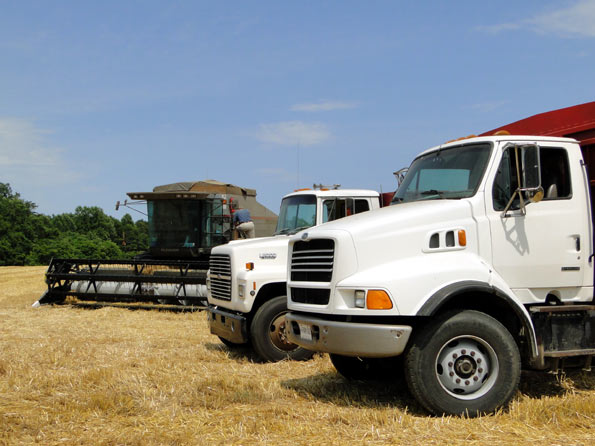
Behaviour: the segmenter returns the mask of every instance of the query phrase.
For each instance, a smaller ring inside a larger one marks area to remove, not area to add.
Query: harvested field
[[[45,288],[43,277],[45,267],[1,267],[0,272],[0,445],[202,445],[299,445],[304,444],[369,445],[399,444],[416,445],[468,444],[485,445],[595,445],[595,372],[572,372],[560,378],[545,374],[524,373],[519,393],[508,410],[476,419],[429,417],[408,394],[402,383],[348,383],[337,375],[326,356],[319,356],[310,362],[266,364],[255,363],[248,350],[231,351],[208,333],[204,313],[181,314],[109,308],[90,310],[62,307],[29,308]]]

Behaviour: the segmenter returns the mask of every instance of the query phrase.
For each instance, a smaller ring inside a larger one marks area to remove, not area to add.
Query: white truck
[[[313,353],[288,341],[285,334],[287,249],[290,236],[304,229],[355,214],[379,208],[381,194],[373,190],[331,189],[322,188],[318,190],[300,190],[285,196],[282,200],[275,236],[235,241],[213,248],[207,278],[208,309],[207,315],[211,333],[215,334],[228,346],[250,344],[258,356],[263,360],[273,362],[288,358],[298,360],[309,359]]]
[[[289,244],[287,333],[289,341],[313,351],[328,352],[338,372],[349,378],[373,378],[401,358],[401,367],[393,372],[404,374],[412,395],[429,411],[436,414],[466,414],[473,416],[492,411],[510,402],[520,381],[521,365],[542,370],[575,364],[589,369],[595,350],[595,308],[593,290],[593,230],[589,181],[579,144],[571,138],[503,135],[465,139],[434,147],[417,156],[394,197],[392,206],[304,231],[292,237]]]

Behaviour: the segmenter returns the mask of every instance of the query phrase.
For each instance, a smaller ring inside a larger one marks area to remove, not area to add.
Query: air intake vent
[[[332,277],[334,254],[334,241],[329,239],[317,239],[310,241],[299,241],[294,244],[291,262],[291,281],[297,281],[322,282],[330,282]]]
[[[210,271],[209,278],[210,278],[211,294],[213,298],[224,300],[231,300],[231,263],[229,255],[212,254],[210,257],[209,266]]]
[[[291,288],[291,298],[292,302],[319,305],[327,305],[329,302],[330,290],[328,289],[295,288]]]

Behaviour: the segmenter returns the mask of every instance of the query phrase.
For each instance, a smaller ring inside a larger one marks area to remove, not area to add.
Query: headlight
[[[365,308],[365,294],[366,296],[365,290],[356,290],[355,293],[355,306],[359,308]]]

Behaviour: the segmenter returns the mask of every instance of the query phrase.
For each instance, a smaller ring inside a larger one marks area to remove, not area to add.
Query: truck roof
[[[359,189],[335,189],[325,190],[308,189],[302,190],[295,191],[284,196],[283,198],[292,196],[307,195],[315,195],[321,197],[342,197],[346,196],[363,197],[379,197],[379,192],[373,190]]]
[[[523,135],[499,135],[497,136],[486,136],[463,138],[448,142],[428,149],[419,154],[418,157],[431,152],[460,145],[465,145],[485,142],[496,143],[494,142],[509,141],[544,142],[558,142],[562,143],[567,142],[578,142],[572,138],[545,136]]]
[[[256,193],[255,189],[246,188],[227,183],[222,182],[215,180],[199,180],[195,181],[173,183],[154,187],[152,192],[128,192],[127,195],[133,199],[152,199],[179,198],[181,194],[191,198],[203,198],[211,194],[233,194],[248,197],[255,197]]]

